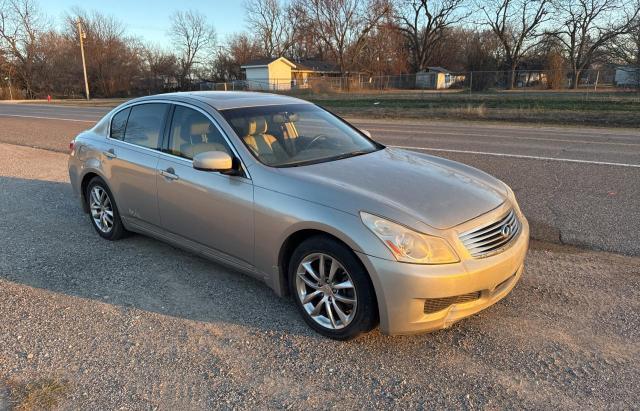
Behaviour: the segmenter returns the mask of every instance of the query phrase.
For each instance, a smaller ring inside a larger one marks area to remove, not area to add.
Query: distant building
[[[252,61],[240,67],[245,71],[246,85],[249,90],[288,90],[294,88],[308,88],[312,79],[319,77],[336,77],[340,76],[340,71],[333,65],[325,62],[313,60],[304,60],[293,62],[283,57],[275,58],[263,59]]]
[[[428,67],[427,70],[423,70],[416,73],[416,88],[423,89],[447,89],[457,84],[462,84],[465,79],[465,75],[461,75],[455,74],[445,68],[439,67]]]
[[[640,67],[628,66],[621,66],[616,68],[615,73],[615,85],[622,87],[640,87]]]

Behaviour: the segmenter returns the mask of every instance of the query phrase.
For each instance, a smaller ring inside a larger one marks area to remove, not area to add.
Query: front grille
[[[511,241],[516,237],[520,230],[520,223],[512,209],[504,216],[495,222],[466,232],[461,234],[459,238],[472,256],[477,258],[486,257],[497,253],[508,246]]]
[[[429,299],[425,300],[424,307],[424,313],[429,314],[437,312],[447,308],[454,304],[459,304],[474,301],[480,298],[481,291],[456,296],[441,298]]]

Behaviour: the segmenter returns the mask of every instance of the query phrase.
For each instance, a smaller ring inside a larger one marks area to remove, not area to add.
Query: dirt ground
[[[58,408],[67,409],[320,408],[534,408],[538,409],[633,408],[640,404],[638,361],[640,357],[640,259],[533,241],[528,257],[526,273],[512,293],[498,304],[443,331],[416,336],[386,337],[375,331],[348,344],[326,340],[311,332],[299,318],[290,301],[277,298],[264,284],[188,253],[138,235],[112,244],[97,237],[71,194],[66,174],[66,155],[47,151],[2,144],[0,148],[0,303],[0,405],[33,404],[34,398],[55,399]]]

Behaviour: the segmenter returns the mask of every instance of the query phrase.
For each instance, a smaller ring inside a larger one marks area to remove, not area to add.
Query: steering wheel
[[[303,147],[302,150],[304,150],[308,149],[318,142],[322,140],[326,140],[330,137],[324,134],[318,134],[320,135],[315,136],[312,140]]]

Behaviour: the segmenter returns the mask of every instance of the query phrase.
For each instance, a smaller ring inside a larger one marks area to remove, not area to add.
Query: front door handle
[[[175,174],[175,172],[173,168],[169,168],[166,170],[161,170],[160,173],[162,176],[170,180],[175,180],[179,179],[179,176]]]
[[[104,151],[102,152],[104,156],[110,159],[117,158],[117,156],[115,153],[114,149],[109,149],[108,151]]]

